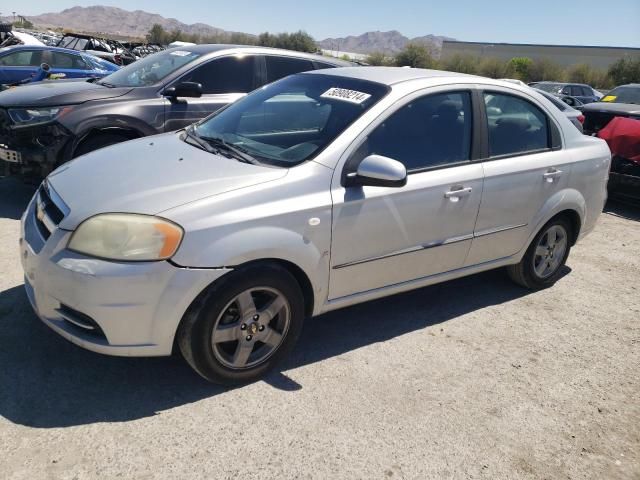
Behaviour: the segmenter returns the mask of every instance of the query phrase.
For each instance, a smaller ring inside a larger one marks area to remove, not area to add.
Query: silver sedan
[[[175,344],[198,373],[213,382],[234,383],[250,381],[266,373],[294,347],[305,318],[365,301],[503,266],[514,281],[528,289],[548,288],[559,279],[572,246],[593,229],[605,201],[610,152],[603,140],[584,136],[545,98],[529,88],[484,78],[420,69],[353,67],[293,75],[263,88],[186,130],[135,140],[93,152],[60,167],[44,181],[22,218],[21,251],[27,294],[38,316],[58,334],[87,349],[106,354],[133,356],[170,355]]]

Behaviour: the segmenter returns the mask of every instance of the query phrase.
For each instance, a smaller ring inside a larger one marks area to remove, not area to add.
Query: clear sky
[[[482,1],[466,0],[327,0],[308,2],[297,0],[179,0],[92,0],[3,0],[0,9],[2,16],[14,10],[20,14],[31,15],[60,10],[74,6],[109,5],[131,10],[139,9],[177,19],[186,23],[203,22],[223,29],[253,33],[265,31],[277,32],[303,29],[319,40],[325,38],[359,34],[373,30],[397,30],[410,37],[421,36],[429,33],[453,37],[459,40],[500,42],[599,45],[640,47],[640,0],[486,0]]]

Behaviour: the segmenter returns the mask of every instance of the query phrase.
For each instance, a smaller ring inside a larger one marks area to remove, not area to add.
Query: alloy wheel
[[[217,360],[227,367],[233,369],[246,369],[254,367],[262,363],[274,354],[281,344],[288,331],[291,319],[291,308],[285,296],[277,290],[267,287],[255,287],[242,292],[228,303],[216,320],[211,337],[211,341],[213,352]]]
[[[553,275],[562,264],[568,244],[567,233],[565,229],[560,225],[556,224],[549,227],[547,231],[541,236],[533,256],[533,265],[535,273],[539,278],[544,279]]]

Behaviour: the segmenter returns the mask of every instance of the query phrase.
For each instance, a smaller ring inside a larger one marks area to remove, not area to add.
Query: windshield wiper
[[[217,148],[218,151],[223,150],[228,153],[234,158],[243,162],[256,165],[260,163],[257,159],[250,155],[246,149],[230,144],[221,138],[213,137],[206,137],[198,136],[198,138]]]
[[[96,82],[97,84],[108,87],[109,88],[114,88],[118,86],[116,85],[108,82],[102,81],[98,81],[100,82]]]
[[[218,154],[219,150],[214,148],[208,143],[204,141],[197,135],[193,133],[193,129],[194,128],[190,127],[185,130],[185,136],[184,140],[188,143],[209,153]]]

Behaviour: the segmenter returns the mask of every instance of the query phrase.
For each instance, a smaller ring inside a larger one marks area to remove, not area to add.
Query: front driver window
[[[355,154],[355,161],[349,162],[353,165],[366,156],[375,154],[384,156],[403,162],[408,172],[470,160],[472,123],[471,101],[469,92],[449,92],[430,95],[416,99],[391,115],[371,133]]]

